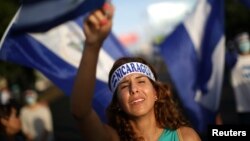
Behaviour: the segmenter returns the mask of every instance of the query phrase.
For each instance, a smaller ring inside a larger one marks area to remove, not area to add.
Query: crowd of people
[[[27,90],[23,92],[24,100],[24,104],[18,99],[14,98],[12,92],[8,88],[8,84],[2,86],[0,89],[0,140],[3,141],[54,141],[53,127],[52,118],[50,110],[48,106],[38,101],[38,94],[35,90],[31,89],[27,89]]]

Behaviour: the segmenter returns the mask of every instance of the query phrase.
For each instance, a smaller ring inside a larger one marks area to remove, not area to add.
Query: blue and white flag
[[[185,19],[181,24],[177,26],[175,30],[159,45],[161,54],[162,55],[167,66],[168,71],[177,91],[179,97],[190,121],[199,132],[205,132],[208,124],[214,123],[216,114],[219,106],[223,78],[224,64],[225,43],[224,30],[224,0],[198,0],[195,8],[192,14]]]
[[[84,46],[83,46],[85,37],[82,31],[82,24],[83,18],[79,18],[73,21],[69,21],[65,23],[55,27],[46,32],[42,33],[34,33],[12,34],[12,29],[10,24],[10,30],[5,32],[7,35],[2,40],[0,44],[0,59],[33,68],[41,72],[63,91],[66,95],[70,95],[72,88],[73,84],[77,71]],[[95,93],[93,103],[94,108],[100,116],[102,120],[105,120],[105,109],[111,101],[112,95],[108,87],[108,74],[115,60],[121,57],[125,56],[129,56],[128,52],[121,45],[113,34],[110,34],[104,43],[99,55],[96,77],[97,77],[96,84]],[[87,81],[86,79],[81,81]]]
[[[12,30],[13,33],[28,32],[43,32],[48,30],[53,27],[70,20],[77,18],[87,12],[99,8],[104,4],[105,0],[22,0],[22,5],[19,9],[18,11],[18,15],[16,21],[13,25]]]

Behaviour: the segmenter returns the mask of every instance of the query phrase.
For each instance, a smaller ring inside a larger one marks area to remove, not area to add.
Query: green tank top
[[[177,130],[164,129],[164,130],[159,138],[159,140],[157,141],[179,141]]]

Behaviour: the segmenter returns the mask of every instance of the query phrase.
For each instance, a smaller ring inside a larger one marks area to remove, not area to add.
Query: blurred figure
[[[15,99],[9,98],[10,99],[5,99],[8,100],[0,104],[0,140],[3,141],[25,141],[25,138],[21,130],[21,122],[19,118],[20,106]],[[1,93],[1,97],[5,97],[6,94]]]
[[[222,113],[218,113],[216,116],[215,120],[215,124],[218,125],[222,125],[223,124],[223,120],[221,114]]]
[[[37,103],[38,96],[37,92],[33,90],[26,90],[24,94],[25,98],[26,106],[24,106],[21,110],[20,116],[22,124],[22,130],[25,135],[27,140],[30,141],[53,141],[53,129],[51,113],[49,107],[48,107],[45,105],[38,102]]]
[[[234,92],[236,100],[236,109],[239,119],[239,123],[242,124],[250,124],[250,47],[249,34],[245,32],[241,33],[242,34],[237,35],[235,40],[238,52],[238,54],[236,60],[237,60],[231,71],[231,82]]]
[[[9,89],[7,88],[2,88],[1,90],[0,88],[0,93],[1,93],[0,97],[1,103],[2,105],[6,105],[9,101],[11,99],[11,95]]]
[[[7,104],[7,103],[11,97],[10,90],[8,88],[8,83],[6,79],[4,77],[0,76],[0,103],[3,105]]]

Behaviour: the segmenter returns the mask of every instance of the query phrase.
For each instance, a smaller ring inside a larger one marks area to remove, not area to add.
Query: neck
[[[155,116],[150,116],[148,117],[141,117],[138,119],[130,121],[131,124],[133,128],[138,135],[143,137],[145,141],[157,141],[163,130],[164,129],[158,126],[156,121]]]
[[[35,109],[38,105],[39,104],[35,103],[27,106],[31,109]]]

